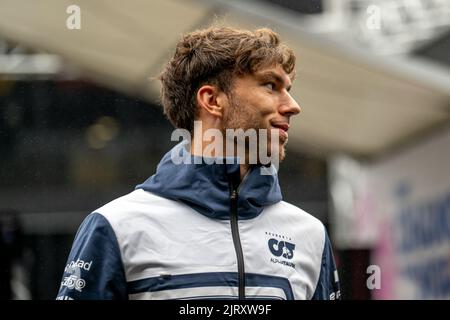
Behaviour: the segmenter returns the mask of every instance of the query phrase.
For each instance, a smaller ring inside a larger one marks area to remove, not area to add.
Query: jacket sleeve
[[[338,274],[333,255],[333,251],[328,235],[325,230],[325,243],[322,255],[322,260],[320,273],[319,278],[314,295],[313,294],[312,300],[336,300],[341,298],[339,280]]]
[[[127,286],[123,264],[116,236],[111,226],[105,217],[97,213],[91,213],[82,223],[77,233],[65,268],[57,298],[57,300],[94,299],[128,299]]]

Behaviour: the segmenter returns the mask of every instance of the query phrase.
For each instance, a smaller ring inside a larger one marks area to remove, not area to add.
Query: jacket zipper
[[[238,193],[236,189],[233,189],[231,195],[231,220],[230,218],[232,236],[237,258],[238,272],[238,294],[239,300],[245,300],[245,274],[243,253],[239,235],[238,220],[237,206],[238,198]]]

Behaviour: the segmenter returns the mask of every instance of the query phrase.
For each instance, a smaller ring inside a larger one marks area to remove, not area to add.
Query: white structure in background
[[[359,47],[363,49],[369,49],[373,52],[381,55],[404,54],[409,52],[418,46],[436,37],[450,29],[450,1],[446,0],[323,0],[324,13],[317,15],[313,15],[304,19],[303,26],[309,30],[330,35],[330,39],[345,45]]]
[[[334,243],[338,249],[370,248],[375,245],[378,237],[377,218],[373,213],[378,202],[370,187],[370,166],[364,165],[349,157],[344,155],[338,155],[330,161],[329,180],[330,178],[330,193],[332,201],[332,212],[334,213],[330,219],[334,229]]]
[[[363,1],[347,0],[350,6],[348,24],[347,28],[351,33],[354,39],[363,45],[367,45],[376,52],[382,54],[393,54],[409,52],[419,45],[449,29],[450,23],[450,1],[446,0],[380,0],[376,1],[364,0]],[[378,29],[376,22],[380,23]]]
[[[46,79],[58,76],[59,78],[70,79],[79,76],[74,67],[68,65],[59,55],[28,49],[20,45],[16,45],[0,38],[0,74],[3,79],[16,79],[28,76],[34,76],[40,79]]]
[[[381,267],[382,281],[381,290],[374,290],[375,299],[450,299],[450,126],[447,129],[430,139],[406,150],[400,151],[371,165],[360,165],[356,161],[340,157],[331,162],[331,190],[334,207],[335,241],[338,248],[374,248],[372,263]]]

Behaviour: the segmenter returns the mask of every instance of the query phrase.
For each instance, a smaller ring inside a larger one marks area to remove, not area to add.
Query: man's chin
[[[279,162],[282,162],[285,158],[286,155],[285,148],[287,141],[283,143],[282,144],[280,140],[280,143],[269,150],[268,151],[268,157],[272,158],[272,152],[275,152],[273,153],[278,154],[278,159],[273,159],[276,160]]]
[[[279,153],[279,162],[282,162],[285,158],[286,154],[285,150],[285,146],[283,146],[285,145],[281,146]]]
[[[287,139],[283,142],[280,141],[279,148],[279,153],[278,151],[279,157],[279,159],[278,159],[280,163],[285,160],[286,155],[286,151]]]

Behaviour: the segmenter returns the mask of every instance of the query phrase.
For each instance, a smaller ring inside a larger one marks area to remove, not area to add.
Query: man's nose
[[[301,112],[301,108],[294,98],[288,93],[286,93],[286,97],[285,98],[280,105],[279,110],[280,114],[288,116],[291,116],[299,114]]]

